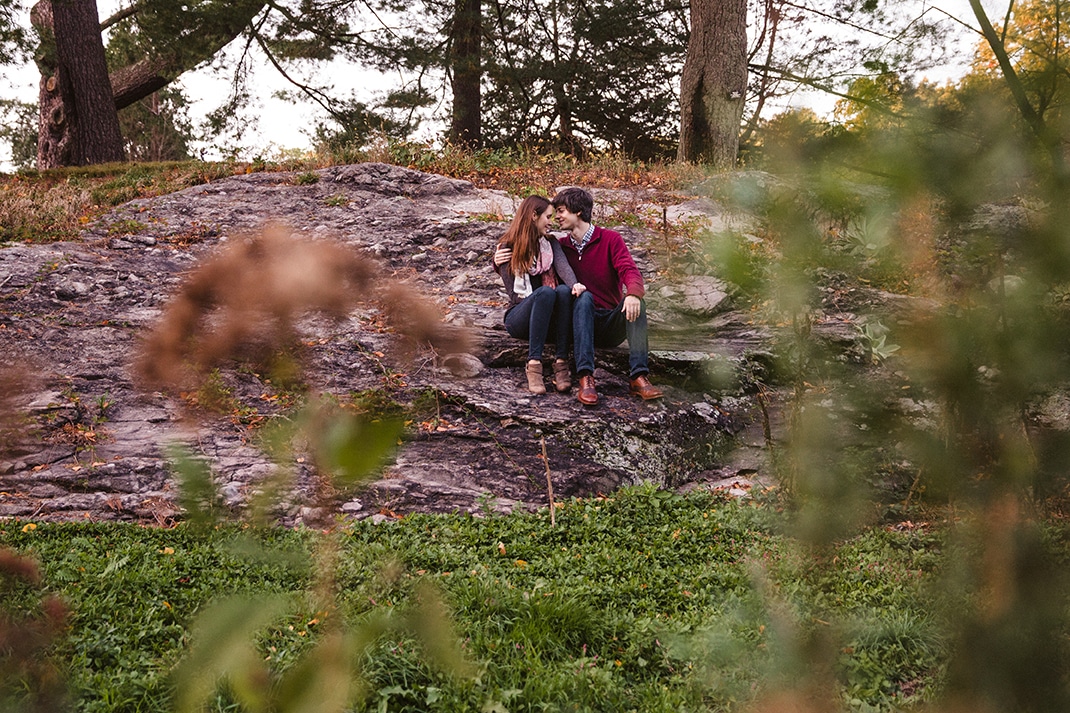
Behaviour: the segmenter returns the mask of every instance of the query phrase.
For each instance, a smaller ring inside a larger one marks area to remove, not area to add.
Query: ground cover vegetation
[[[847,702],[877,710],[910,701],[938,678],[949,641],[940,636],[938,597],[944,539],[940,527],[875,528],[836,547],[837,569],[815,569],[779,529],[776,507],[702,495],[683,497],[641,486],[604,498],[560,503],[553,527],[547,511],[506,517],[414,516],[390,524],[352,523],[330,534],[236,526],[151,529],[128,526],[7,522],[0,530],[0,543],[40,562],[37,580],[20,579],[7,567],[5,600],[10,633],[41,612],[43,592],[61,596],[68,612],[41,660],[65,675],[67,700],[84,711],[173,710],[191,684],[174,689],[176,663],[205,643],[236,654],[226,629],[205,632],[192,626],[216,600],[227,598],[276,612],[255,629],[253,659],[229,662],[229,687],[205,689],[204,701],[210,710],[234,710],[247,671],[263,661],[278,678],[293,670],[340,625],[365,634],[357,665],[344,672],[361,683],[352,691],[354,710],[731,710],[796,665],[794,649],[828,628],[843,637],[832,675]],[[403,624],[427,599],[432,590],[447,609],[455,659],[439,666],[428,655],[428,633]],[[325,710],[315,705],[286,707],[282,695],[275,702],[283,710]],[[27,695],[8,679],[7,701]],[[334,560],[323,570],[325,541]]]
[[[696,183],[704,171],[697,167],[666,162],[642,162],[613,153],[580,159],[558,153],[541,153],[524,149],[508,149],[473,151],[457,148],[436,149],[428,145],[401,141],[361,150],[324,151],[307,157],[271,160],[209,162],[193,160],[100,165],[38,172],[30,170],[0,175],[0,242],[14,241],[34,243],[73,239],[88,222],[121,203],[138,198],[150,198],[231,175],[261,171],[297,173],[293,181],[307,180],[315,169],[344,163],[379,161],[472,181],[475,185],[522,195],[549,190],[548,186],[572,184],[596,187],[647,189],[664,192],[683,189]]]

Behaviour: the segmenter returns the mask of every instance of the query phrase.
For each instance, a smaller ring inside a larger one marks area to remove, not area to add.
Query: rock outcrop
[[[437,306],[445,323],[472,334],[472,348],[447,354],[402,355],[377,303],[363,303],[338,320],[310,314],[299,323],[299,359],[307,388],[345,401],[375,397],[404,405],[414,417],[403,443],[378,480],[337,505],[337,512],[349,517],[386,516],[414,511],[473,511],[546,505],[548,470],[558,497],[593,495],[648,479],[673,488],[745,482],[764,468],[754,408],[735,387],[719,388],[712,373],[735,369],[761,349],[763,334],[730,309],[729,290],[710,276],[692,276],[671,283],[660,276],[651,234],[620,227],[648,281],[653,376],[667,391],[662,402],[644,403],[627,396],[625,350],[601,351],[597,379],[604,397],[598,408],[583,408],[571,394],[534,397],[523,390],[524,345],[508,337],[500,324],[505,296],[489,264],[490,254],[518,200],[504,193],[477,189],[470,183],[380,164],[365,164],[321,169],[313,182],[307,174],[265,173],[236,176],[149,200],[130,201],[86,227],[79,241],[0,248],[0,365],[7,373],[0,484],[0,516],[47,519],[112,519],[164,524],[182,516],[171,461],[174,443],[206,460],[225,504],[238,509],[280,466],[293,469],[300,489],[312,487],[317,475],[303,458],[279,465],[260,445],[259,426],[284,411],[292,394],[249,365],[229,363],[211,375],[224,408],[204,409],[208,394],[157,390],[138,380],[135,367],[147,336],[190,273],[226,246],[274,223],[309,241],[335,241],[376,257],[382,276],[402,281]],[[686,196],[660,213],[691,219],[705,211],[717,220],[716,205]],[[294,496],[278,514],[286,524],[323,520]],[[597,201],[611,210],[614,194],[598,191]]]

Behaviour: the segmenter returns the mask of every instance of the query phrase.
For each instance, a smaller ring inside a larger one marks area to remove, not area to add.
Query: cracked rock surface
[[[589,496],[648,479],[671,488],[726,487],[760,478],[765,465],[753,403],[735,390],[719,391],[707,375],[719,365],[736,364],[761,350],[765,335],[732,309],[728,289],[712,277],[695,275],[671,284],[659,274],[657,237],[627,226],[620,229],[648,282],[652,377],[667,393],[661,402],[644,403],[628,395],[625,348],[600,352],[596,377],[602,399],[596,408],[584,408],[569,394],[530,395],[523,388],[526,345],[508,337],[501,323],[506,297],[489,263],[494,245],[519,199],[461,181],[381,164],[361,164],[317,170],[315,183],[284,172],[237,176],[120,206],[86,227],[77,242],[0,247],[0,367],[5,373],[0,450],[0,516],[60,520],[122,520],[164,525],[182,516],[170,449],[177,443],[206,461],[225,506],[239,509],[278,468],[292,469],[298,488],[277,512],[282,524],[321,521],[324,516],[387,517],[413,512],[505,510],[546,506],[548,470],[556,497]],[[381,394],[426,418],[413,418],[399,449],[376,481],[336,503],[332,513],[314,512],[300,498],[318,476],[306,458],[279,464],[264,453],[259,429],[266,420],[285,413],[287,395],[254,369],[234,364],[215,374],[230,407],[191,419],[189,406],[198,396],[153,390],[138,381],[134,367],[145,340],[191,271],[243,236],[265,230],[270,223],[283,225],[300,239],[338,242],[376,257],[385,276],[404,281],[438,307],[445,324],[471,332],[474,346],[460,354],[402,356],[374,304],[363,304],[338,320],[311,315],[299,323],[300,360],[308,389],[344,401],[358,394]],[[662,214],[724,221],[714,203],[683,196]],[[613,191],[596,191],[596,223],[612,225]]]

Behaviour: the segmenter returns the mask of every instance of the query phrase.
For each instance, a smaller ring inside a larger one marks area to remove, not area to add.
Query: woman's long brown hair
[[[540,236],[535,224],[535,218],[543,213],[552,203],[542,196],[533,195],[525,198],[517,210],[508,228],[498,244],[502,247],[512,248],[512,256],[510,262],[510,270],[515,275],[527,274],[538,253]]]

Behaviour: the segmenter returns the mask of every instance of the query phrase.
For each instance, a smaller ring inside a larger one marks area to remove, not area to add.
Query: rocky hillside
[[[533,397],[523,389],[524,345],[507,337],[501,325],[505,295],[489,265],[490,253],[518,199],[463,182],[378,163],[326,168],[312,174],[253,174],[229,178],[150,200],[134,200],[86,226],[78,242],[0,248],[0,363],[6,375],[4,450],[0,464],[0,515],[42,519],[111,519],[166,524],[181,515],[168,450],[178,442],[205,459],[228,506],[239,507],[279,466],[260,449],[259,425],[285,408],[289,394],[250,365],[231,361],[212,374],[216,409],[206,408],[207,394],[158,389],[136,376],[145,341],[192,272],[228,247],[269,230],[284,231],[302,242],[336,242],[374,257],[377,276],[399,281],[434,304],[445,323],[470,335],[468,349],[449,354],[405,353],[383,318],[382,304],[359,301],[340,318],[309,314],[299,321],[297,340],[306,387],[313,392],[400,404],[414,414],[405,441],[378,481],[335,507],[352,518],[420,512],[545,506],[547,468],[557,497],[593,495],[648,479],[670,487],[746,487],[762,473],[761,432],[753,405],[734,387],[719,391],[707,375],[718,366],[737,367],[760,351],[762,335],[731,309],[723,286],[711,277],[693,275],[668,281],[657,263],[658,235],[620,227],[648,281],[653,377],[667,392],[660,403],[642,403],[627,395],[625,349],[601,353],[597,378],[603,398],[596,408],[583,408],[571,394]],[[715,225],[726,219],[709,200],[681,197],[676,205],[657,207],[667,222],[699,218]],[[642,209],[644,193],[596,191],[596,223],[612,225],[614,205]],[[322,518],[295,495],[279,514],[288,525]],[[316,481],[311,466],[300,457],[283,466],[296,469],[300,491]]]

